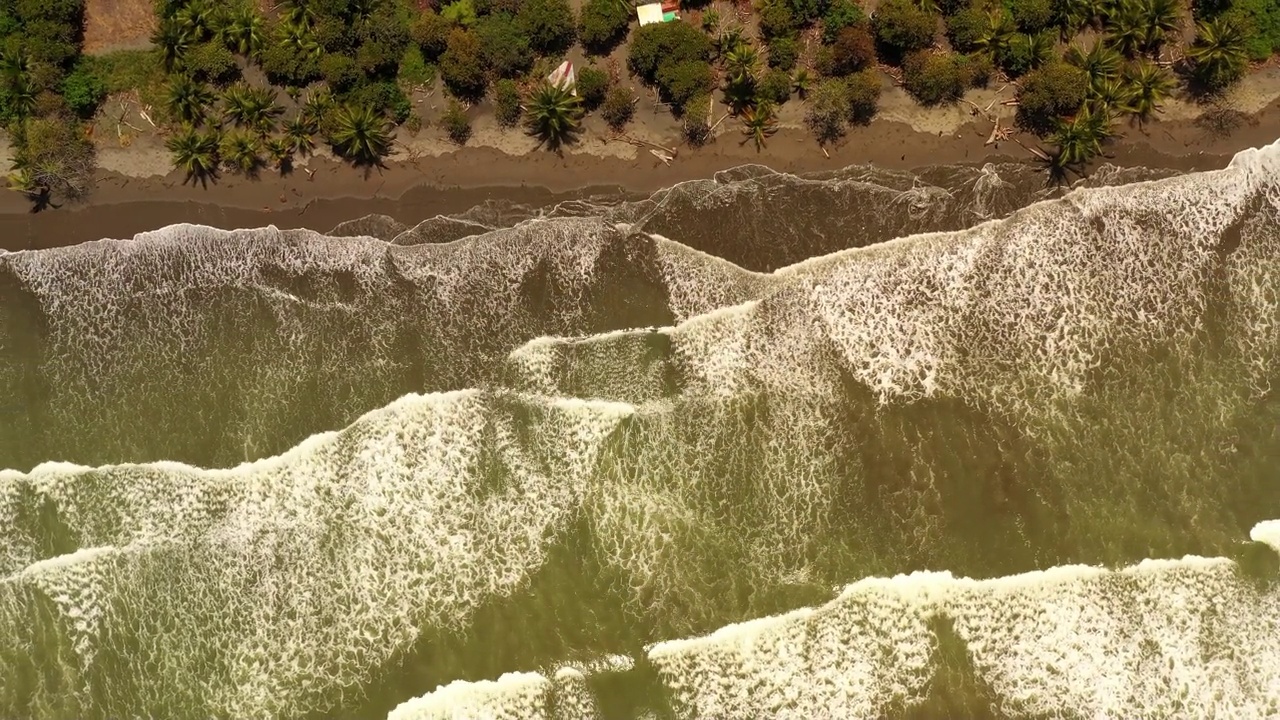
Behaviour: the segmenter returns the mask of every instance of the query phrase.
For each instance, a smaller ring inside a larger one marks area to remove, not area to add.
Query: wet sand
[[[385,214],[409,225],[436,215],[457,213],[494,199],[537,206],[598,193],[643,195],[682,181],[710,177],[717,171],[752,163],[791,173],[833,170],[857,164],[907,170],[929,165],[996,162],[1037,162],[1031,153],[1014,141],[984,147],[990,124],[977,121],[952,133],[923,133],[899,122],[879,121],[853,130],[827,157],[807,133],[789,128],[778,132],[761,152],[740,143],[737,133],[726,133],[710,146],[695,150],[683,146],[669,167],[644,150],[631,160],[570,152],[560,156],[544,151],[512,156],[492,147],[463,148],[448,154],[389,164],[369,170],[354,169],[336,161],[316,158],[286,177],[267,169],[255,180],[228,174],[206,187],[184,183],[180,173],[138,178],[101,170],[97,186],[86,202],[33,214],[28,201],[16,192],[0,195],[0,249],[14,250],[56,247],[105,238],[125,238],[174,223],[189,222],[228,228],[274,225],[281,228],[307,227],[323,232],[344,221],[370,214]],[[1210,129],[1197,120],[1156,121],[1143,128],[1126,127],[1101,162],[1124,166],[1164,167],[1193,172],[1223,167],[1239,150],[1271,143],[1280,133],[1280,101],[1225,131]],[[1034,148],[1035,139],[1024,134],[1017,139]]]

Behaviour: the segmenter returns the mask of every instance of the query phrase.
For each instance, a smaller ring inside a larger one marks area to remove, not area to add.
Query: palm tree
[[[174,167],[185,172],[187,181],[196,179],[203,185],[211,178],[216,178],[219,160],[219,143],[217,134],[211,131],[202,133],[187,125],[177,134],[166,139],[166,147],[174,155]]]
[[[18,119],[27,117],[34,113],[37,92],[30,75],[30,61],[27,53],[20,52],[0,53],[0,81],[8,94],[8,104]]]
[[[1066,0],[1063,4],[1062,13],[1064,28],[1068,38],[1086,27],[1101,27],[1103,18],[1108,15],[1111,4],[1110,0]]]
[[[1186,55],[1193,61],[1192,74],[1208,91],[1215,92],[1226,88],[1242,76],[1247,64],[1246,40],[1238,25],[1224,15],[1197,25],[1198,34]]]
[[[268,156],[281,174],[286,174],[291,171],[294,151],[292,144],[288,137],[274,137],[267,140],[266,147]]]
[[[152,44],[158,49],[165,69],[171,72],[181,66],[191,42],[190,38],[176,19],[161,21],[151,37]]]
[[[1088,94],[1087,102],[1093,113],[1112,117],[1116,115],[1132,112],[1132,90],[1129,85],[1118,78],[1103,78],[1091,84]]]
[[[348,105],[338,109],[335,119],[334,129],[329,139],[338,154],[359,164],[381,164],[381,158],[389,152],[392,140],[390,123],[368,106],[355,107]]]
[[[1056,127],[1049,140],[1057,146],[1055,152],[1050,154],[1051,164],[1058,169],[1063,169],[1080,166],[1102,153],[1102,143],[1111,136],[1110,122],[1106,114],[1094,112],[1086,106],[1071,119],[1059,119]]]
[[[204,41],[213,35],[213,29],[216,24],[216,11],[203,0],[189,0],[184,7],[175,14],[174,19],[179,27],[191,41],[198,42]]]
[[[284,22],[295,25],[303,26],[307,26],[314,21],[314,14],[310,7],[310,3],[306,0],[286,0],[282,4]]]
[[[1182,17],[1182,12],[1178,0],[1136,0],[1142,14],[1144,35],[1143,42],[1143,51],[1148,52],[1155,52],[1170,35],[1177,33]]]
[[[1121,76],[1124,60],[1123,56],[1105,42],[1098,41],[1087,51],[1074,44],[1069,48],[1065,55],[1067,62],[1085,71],[1089,78],[1091,84],[1103,80],[1115,79]]]
[[[214,96],[211,90],[204,84],[185,74],[177,75],[170,83],[167,98],[167,105],[170,115],[187,124],[198,125],[205,119],[206,109],[214,103]]]
[[[224,117],[238,127],[255,130],[261,135],[269,134],[274,128],[275,120],[284,110],[276,102],[277,92],[273,89],[238,84],[229,88],[224,94]]]
[[[757,49],[748,43],[744,42],[729,50],[724,56],[723,65],[731,83],[742,83],[753,82],[758,72],[759,66],[759,55]]]
[[[1147,37],[1145,21],[1140,4],[1137,0],[1119,0],[1114,13],[1108,20],[1107,27],[1110,33],[1107,42],[1126,57],[1134,57],[1145,47]]]
[[[284,126],[284,138],[288,142],[291,152],[304,155],[310,153],[314,146],[313,136],[316,131],[316,125],[303,115],[299,114],[286,122]]]
[[[776,115],[773,105],[769,101],[763,100],[743,113],[743,133],[747,138],[744,142],[753,141],[758,152],[765,146],[767,138],[773,135],[777,131]]]
[[[582,113],[579,99],[567,90],[548,83],[544,83],[530,94],[525,110],[526,124],[528,132],[536,137],[551,150],[558,150],[564,144],[572,142],[579,130],[579,123]]]
[[[1146,122],[1153,114],[1160,111],[1160,101],[1171,93],[1175,85],[1174,81],[1169,72],[1152,62],[1144,59],[1126,68],[1125,79],[1130,87],[1131,96],[1130,111],[1139,124]]]
[[[1017,27],[1011,16],[1002,10],[998,8],[989,13],[988,20],[988,26],[982,36],[975,42],[975,46],[995,58],[1001,57],[1008,52],[1017,32]]]
[[[324,88],[309,94],[302,107],[301,115],[309,124],[318,125],[325,114],[335,103],[331,90]]]
[[[263,19],[253,6],[245,4],[232,11],[220,29],[219,34],[221,41],[230,49],[246,57],[257,57],[263,46]]]
[[[324,50],[315,39],[308,24],[287,22],[280,26],[280,35],[279,44],[302,56],[310,56],[318,59]]]
[[[805,99],[812,84],[812,79],[809,71],[805,68],[801,67],[796,69],[792,78],[792,90],[801,100]]]
[[[262,162],[260,156],[261,144],[258,138],[251,134],[241,131],[228,134],[224,139],[221,148],[221,154],[224,161],[230,166],[245,175],[251,177],[255,175]]]

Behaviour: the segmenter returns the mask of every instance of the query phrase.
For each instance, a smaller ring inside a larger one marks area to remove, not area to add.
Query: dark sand
[[[305,227],[324,232],[341,222],[380,212],[409,225],[436,215],[457,213],[494,198],[535,206],[601,192],[643,195],[682,181],[710,177],[717,171],[752,163],[791,173],[837,169],[858,164],[907,170],[929,165],[993,162],[1035,162],[1030,152],[1013,141],[984,148],[989,125],[977,122],[951,135],[920,134],[904,124],[883,121],[855,129],[827,158],[809,134],[795,130],[778,132],[761,153],[739,143],[737,133],[723,135],[713,145],[697,150],[681,147],[679,156],[669,167],[642,150],[634,160],[544,152],[515,156],[489,148],[464,148],[450,154],[363,171],[318,158],[310,163],[314,176],[301,169],[286,177],[267,170],[255,181],[228,174],[206,188],[185,184],[177,172],[161,177],[132,178],[104,171],[90,199],[77,205],[32,214],[28,201],[16,192],[0,196],[0,249],[15,250],[54,247],[105,238],[125,238],[174,223],[196,223],[225,228],[259,227],[271,224],[281,228]],[[1280,102],[1255,115],[1241,117],[1235,128],[1212,130],[1195,121],[1152,122],[1145,128],[1129,127],[1111,146],[1104,162],[1124,166],[1164,167],[1193,172],[1223,167],[1241,149],[1269,144],[1280,134]],[[1035,138],[1022,135],[1019,140],[1034,147]]]

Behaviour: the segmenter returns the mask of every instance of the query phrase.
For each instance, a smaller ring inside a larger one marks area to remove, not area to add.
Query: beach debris
[[[149,105],[139,109],[139,115],[153,127],[153,128],[158,129],[157,125],[147,113],[153,108]]]
[[[674,157],[658,150],[654,149],[650,149],[649,152],[662,161],[665,165],[669,166]]]
[[[563,61],[552,73],[547,76],[547,82],[554,87],[562,90],[566,90],[576,96],[576,76],[573,65],[570,61]]]
[[[1013,131],[1012,127],[1001,127],[999,117],[996,117],[991,132],[983,146],[988,146],[1002,141],[1006,141],[1010,139]]]

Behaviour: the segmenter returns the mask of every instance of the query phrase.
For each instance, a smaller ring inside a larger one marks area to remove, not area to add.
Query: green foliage
[[[657,83],[662,96],[672,107],[678,115],[689,100],[699,95],[704,95],[712,88],[714,80],[711,67],[706,62],[688,61],[676,64],[665,64],[659,69]]]
[[[392,139],[390,126],[382,116],[371,107],[363,106],[343,105],[336,111],[335,122],[328,139],[336,154],[356,164],[367,165],[381,164],[381,159],[390,152]]]
[[[317,130],[315,121],[302,112],[285,122],[283,128],[284,138],[288,143],[293,153],[302,155],[309,154],[314,147],[314,135]]]
[[[395,81],[385,80],[384,81],[368,82],[357,87],[342,98],[344,104],[356,107],[365,107],[380,115],[388,115],[398,124],[408,118],[412,110],[411,103],[399,85]]]
[[[1058,117],[1071,115],[1078,111],[1085,99],[1089,86],[1088,77],[1083,70],[1064,62],[1053,62],[1026,75],[1022,82],[1016,121],[1019,126],[1028,131],[1042,135],[1052,131]]]
[[[819,19],[827,8],[827,0],[784,0],[793,17],[796,27],[807,27]]]
[[[208,109],[213,105],[215,98],[213,93],[205,84],[186,75],[178,75],[170,82],[167,100],[167,109],[170,117],[187,124],[198,125],[204,121]]]
[[[767,58],[769,67],[785,71],[789,71],[794,68],[799,58],[799,46],[795,38],[781,37],[769,40]]]
[[[354,59],[347,55],[335,54],[326,54],[319,60],[319,71],[326,84],[336,93],[343,93],[354,87],[363,80],[364,76]]]
[[[1175,82],[1169,72],[1150,61],[1144,59],[1130,65],[1124,72],[1124,78],[1131,90],[1130,109],[1135,118],[1140,122],[1144,122],[1160,110],[1160,102],[1171,94],[1175,86]]]
[[[321,17],[309,25],[311,38],[326,52],[330,53],[351,54],[356,46],[356,39],[355,34],[343,19],[336,17]],[[303,28],[309,27],[303,24]]]
[[[1126,56],[1157,51],[1167,36],[1177,33],[1181,20],[1181,7],[1178,0],[1117,0],[1108,13],[1106,25],[1111,34],[1108,42]]]
[[[970,54],[964,57],[969,78],[969,84],[973,87],[986,88],[995,72],[995,67],[993,59],[989,54],[980,52]]]
[[[742,131],[748,141],[753,142],[758,153],[765,147],[766,139],[774,134],[777,130],[776,111],[773,105],[763,100],[753,107],[748,108],[742,115],[743,126]]]
[[[397,71],[397,80],[406,87],[415,88],[427,86],[434,80],[434,74],[431,68],[427,65],[420,48],[415,44],[408,47],[401,59]]]
[[[1080,165],[1102,153],[1102,143],[1111,136],[1110,118],[1103,114],[1083,109],[1069,120],[1061,119],[1056,120],[1054,129],[1049,140],[1058,147],[1051,157],[1051,162],[1057,169]]]
[[[223,94],[223,114],[225,119],[236,126],[254,131],[262,135],[269,134],[274,128],[276,120],[284,111],[276,102],[277,92],[273,89],[240,84],[227,89]]]
[[[962,96],[970,80],[967,70],[967,64],[963,56],[952,54],[938,54],[925,51],[921,51],[912,54],[907,57],[903,67],[903,79],[906,90],[922,104],[928,106],[957,101]]]
[[[528,39],[512,16],[503,13],[482,17],[476,24],[474,31],[480,43],[481,53],[485,63],[497,77],[503,78],[520,76],[532,66],[534,58]]]
[[[844,28],[865,23],[867,19],[860,6],[853,0],[833,0],[829,5],[827,10],[822,19],[823,41],[826,45],[834,42],[839,32]]]
[[[183,64],[186,71],[198,79],[210,83],[221,85],[231,82],[239,77],[240,71],[233,54],[223,44],[213,41],[207,41],[191,47],[187,50]]]
[[[795,37],[800,24],[788,3],[783,0],[766,0],[759,8],[759,25],[761,34],[766,40],[781,37]]]
[[[821,144],[832,143],[844,136],[850,112],[849,87],[843,79],[832,78],[822,82],[810,92],[805,104],[805,125]]]
[[[876,39],[894,56],[900,58],[914,51],[927,48],[932,45],[937,23],[937,19],[935,15],[922,9],[910,0],[887,0],[877,8],[872,20],[872,24]]]
[[[612,51],[627,35],[632,14],[629,3],[624,4],[618,0],[587,0],[582,9],[578,32],[579,38],[586,49],[591,53],[604,55]]]
[[[264,19],[253,5],[246,3],[231,9],[219,28],[216,35],[228,49],[247,57],[257,57],[265,45]]]
[[[587,66],[577,72],[577,91],[584,107],[588,111],[596,110],[603,102],[610,84],[610,78],[607,72],[595,66]]]
[[[72,112],[82,118],[91,118],[96,112],[107,95],[107,89],[105,81],[84,64],[81,64],[62,81],[62,94]]]
[[[504,79],[496,82],[493,87],[491,93],[496,118],[502,127],[513,127],[518,124],[522,113],[520,91],[515,81],[510,79]]]
[[[601,116],[614,132],[620,132],[634,116],[634,94],[629,87],[615,86],[610,88],[601,107]]]
[[[220,149],[220,155],[223,161],[227,166],[244,175],[250,177],[255,176],[262,163],[261,157],[262,145],[258,137],[243,131],[237,131],[226,134],[223,138]]]
[[[1046,28],[1053,18],[1054,8],[1050,0],[1008,0],[1007,6],[1014,22],[1021,31],[1028,34],[1035,34]]]
[[[92,72],[103,79],[108,94],[118,93],[136,90],[144,103],[159,107],[164,104],[163,99],[166,88],[166,77],[156,53],[144,50],[120,51],[84,59],[92,68]]]
[[[947,18],[946,22],[948,38],[955,49],[962,52],[970,52],[981,48],[990,28],[990,20],[988,14],[974,7],[969,7]]]
[[[1280,4],[1272,0],[1234,0],[1226,11],[1227,19],[1240,28],[1245,39],[1246,51],[1250,59],[1256,61],[1263,61],[1276,52],[1280,52]]]
[[[1076,45],[1072,45],[1067,51],[1064,57],[1067,62],[1084,71],[1088,77],[1091,85],[1101,80],[1112,79],[1119,77],[1124,66],[1124,59],[1122,55],[1106,43],[1098,41],[1087,51]]]
[[[711,99],[709,95],[704,93],[693,97],[687,105],[692,110],[684,114],[682,120],[682,134],[689,145],[696,148],[705,145],[711,138],[711,130],[707,110],[710,106]]]
[[[289,45],[277,42],[269,44],[263,49],[259,56],[260,67],[267,76],[268,80],[275,84],[296,87],[304,86],[320,76],[319,64],[313,56],[299,52]]]
[[[274,137],[267,140],[265,144],[265,149],[268,157],[276,167],[283,174],[288,172],[292,169],[293,151],[288,140],[282,137]]]
[[[520,26],[534,51],[544,55],[552,55],[564,52],[573,44],[576,38],[576,26],[574,14],[568,0],[525,0],[516,16]]]
[[[1010,76],[1017,77],[1043,66],[1054,58],[1054,36],[1048,32],[1043,32],[1034,36],[1018,33],[1013,36],[1006,50],[999,59],[1001,65]]]
[[[790,74],[782,70],[772,69],[762,75],[757,87],[757,97],[767,101],[776,106],[785,103],[790,98],[792,82]]]
[[[449,35],[446,50],[440,59],[439,65],[441,76],[451,92],[460,97],[467,98],[478,98],[483,96],[486,83],[485,67],[483,59],[481,45],[475,33],[456,27]]]
[[[477,21],[477,15],[472,0],[456,0],[442,7],[441,16],[451,24],[465,28],[471,28]]]
[[[633,73],[648,83],[655,83],[660,66],[694,62],[706,63],[712,55],[712,44],[710,38],[686,23],[676,22],[650,25],[638,29],[632,37],[628,65]]]
[[[95,168],[95,149],[75,120],[64,117],[33,118],[23,121],[14,138],[15,151],[14,168],[18,177],[18,187],[41,206],[57,200],[72,200],[84,197],[92,187],[93,172]]]
[[[185,173],[187,181],[198,180],[203,183],[216,176],[220,162],[219,151],[220,143],[217,133],[213,131],[201,132],[188,126],[166,140],[166,147],[173,156],[174,168]]]
[[[428,9],[417,14],[410,26],[410,35],[412,39],[420,48],[425,58],[430,61],[434,61],[444,53],[447,47],[448,36],[452,28],[451,21]]]
[[[1198,23],[1196,38],[1187,54],[1192,63],[1192,75],[1199,85],[1202,92],[1217,93],[1226,89],[1243,77],[1247,64],[1247,41],[1240,27],[1231,21],[1229,16],[1224,15],[1209,21]]]
[[[452,141],[459,145],[465,145],[472,133],[471,122],[464,107],[455,100],[451,99],[441,118],[441,124]]]
[[[579,130],[582,111],[580,100],[568,91],[544,82],[532,92],[526,104],[525,119],[527,131],[549,149],[555,150],[574,141]]]
[[[867,124],[872,120],[878,109],[878,102],[881,91],[881,80],[880,75],[875,69],[869,68],[845,78],[849,104],[849,119],[852,124]]]
[[[820,69],[825,76],[845,76],[861,70],[876,62],[875,42],[867,26],[859,24],[845,28],[838,33],[835,42],[821,53]]]

